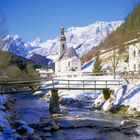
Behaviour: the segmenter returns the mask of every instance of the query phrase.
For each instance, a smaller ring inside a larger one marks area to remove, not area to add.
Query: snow
[[[132,84],[127,84],[125,81],[124,84],[122,86],[118,86],[111,89],[114,89],[114,93],[110,99],[109,99],[103,104],[102,109],[105,111],[109,111],[109,109],[114,108],[115,110],[116,106],[118,106],[123,105],[128,107],[127,111],[125,112],[129,114],[134,114],[140,112],[140,80],[139,82]],[[98,98],[96,102],[100,100]]]
[[[94,56],[92,59],[87,62],[83,64],[81,68],[83,72],[92,72],[93,65],[93,61],[94,62],[96,58]]]
[[[101,21],[97,21],[96,23],[83,27],[71,27],[67,29],[66,30],[65,34],[66,34],[67,41],[67,45],[69,46],[73,46],[79,56],[81,57],[89,52],[92,48],[97,47],[100,43],[102,41],[106,38],[108,34],[115,30],[123,23],[122,21],[106,22]],[[39,37],[34,40],[35,41],[30,42],[26,42],[18,35],[8,35],[5,39],[7,42],[7,46],[6,44],[3,48],[3,50],[11,52],[15,54],[23,57],[30,58],[32,55],[37,54],[44,56],[53,60],[54,61],[56,60],[58,55],[59,39],[58,37],[52,40],[48,40],[41,42],[41,40]]]
[[[99,91],[80,91],[74,90],[76,91],[59,91],[60,103],[63,105],[77,107],[92,108],[93,100],[98,97]]]
[[[136,108],[137,111],[140,112],[140,82],[137,83],[129,85],[126,85],[125,90],[123,90],[123,95],[120,99],[123,105],[124,103],[124,105],[128,105],[131,107],[128,109],[132,108]]]
[[[16,140],[17,136],[18,137],[15,133],[14,135],[15,131],[15,130],[11,128],[11,127],[8,121],[8,118],[10,114],[7,112],[3,111],[4,108],[5,110],[4,104],[7,100],[8,96],[6,95],[0,95],[0,127],[2,127],[4,131],[0,132],[0,140]]]

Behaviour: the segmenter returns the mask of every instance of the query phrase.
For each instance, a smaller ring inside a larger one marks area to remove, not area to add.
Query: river
[[[119,114],[104,113],[97,111],[91,111],[88,109],[82,109],[74,107],[66,107],[62,106],[62,113],[54,115],[51,115],[48,110],[49,103],[38,97],[25,93],[27,94],[23,94],[15,95],[16,101],[15,105],[18,119],[22,120],[28,123],[29,124],[40,126],[46,122],[47,123],[50,119],[56,122],[59,127],[58,129],[53,130],[49,130],[45,132],[48,140],[140,140],[140,120],[125,116],[117,115]],[[138,125],[136,126],[138,127],[120,127],[120,124],[122,120],[128,120],[128,119]],[[44,134],[44,128],[38,130],[38,127],[35,127],[36,131],[38,135]],[[45,128],[47,127],[46,125]]]

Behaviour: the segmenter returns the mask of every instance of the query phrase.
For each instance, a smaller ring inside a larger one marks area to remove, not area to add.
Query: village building
[[[125,55],[128,57],[122,57],[121,55],[120,59],[118,56],[119,59],[118,64],[116,68],[116,72],[120,72],[123,73],[128,72],[126,73],[131,74],[140,75],[140,40],[138,39],[133,39],[133,40],[126,42],[123,44],[125,48]],[[104,60],[108,58],[109,55],[110,57],[113,53],[113,49],[112,51],[109,51],[109,52],[102,55],[102,58],[104,58]],[[109,64],[105,65],[108,67],[106,68],[105,69],[106,71],[109,67],[110,70],[109,66],[112,66]],[[118,53],[117,52],[117,48],[115,51],[116,55],[115,53],[116,57]]]
[[[136,40],[132,40],[132,41],[127,43],[129,46],[129,70],[135,73],[136,73],[140,74],[140,41]]]
[[[81,71],[81,62],[79,57],[76,52],[72,46],[68,46],[66,40],[65,34],[64,31],[64,27],[61,28],[61,33],[59,41],[59,54],[58,58],[55,63],[55,75],[61,77],[72,77],[81,76],[82,72]]]
[[[40,78],[49,78],[53,77],[54,73],[55,72],[51,69],[36,69],[36,70],[38,73]]]

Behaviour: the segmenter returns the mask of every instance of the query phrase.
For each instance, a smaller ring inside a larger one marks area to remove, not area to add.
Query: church
[[[79,57],[76,52],[72,46],[68,46],[66,40],[64,27],[61,27],[61,33],[59,41],[59,53],[58,58],[55,63],[55,75],[59,77],[76,77],[81,75],[81,62]]]

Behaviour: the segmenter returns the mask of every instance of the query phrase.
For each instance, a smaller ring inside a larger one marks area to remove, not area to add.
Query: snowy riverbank
[[[9,101],[8,97],[10,96],[4,95],[0,95],[0,140],[17,140],[15,139],[19,136],[15,133],[15,130],[11,128],[13,127],[10,126],[10,124],[11,118],[10,120],[11,114],[10,115],[8,107],[7,102]]]
[[[90,108],[94,107],[95,108],[100,109],[106,112],[110,111],[122,113],[136,116],[140,116],[140,82],[138,82],[134,84],[128,84],[125,80],[118,76],[117,75],[117,80],[121,79],[123,81],[121,86],[111,86],[111,90],[115,91],[113,93],[108,100],[105,100],[103,96],[102,91],[68,91],[64,90],[64,91],[59,90],[60,103],[63,105],[68,106],[74,106],[82,108]],[[89,77],[85,77],[75,78],[77,79],[81,79],[98,80],[102,79],[103,80],[113,80],[113,77],[111,76],[91,76]],[[46,94],[48,95],[47,92]]]
[[[140,116],[140,82],[138,82],[134,84],[125,84],[120,87],[116,87],[115,90],[114,94],[102,105],[102,109],[105,111],[113,110],[121,113],[137,116]],[[96,101],[100,99],[98,98],[97,98]]]

